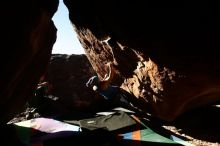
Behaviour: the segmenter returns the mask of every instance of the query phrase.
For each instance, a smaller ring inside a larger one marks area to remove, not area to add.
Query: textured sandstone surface
[[[219,36],[219,22],[216,18],[219,16],[219,12],[214,8],[215,3],[174,2],[170,2],[159,3],[139,1],[130,1],[122,0],[105,2],[98,0],[91,1],[87,0],[76,1],[64,0],[70,12],[70,18],[81,42],[86,51],[86,56],[101,79],[107,72],[103,66],[108,62],[113,62],[118,74],[117,84],[127,91],[133,94],[137,98],[142,101],[142,110],[149,112],[161,119],[170,121],[189,109],[219,101],[220,89],[220,83],[218,73],[220,72],[218,55],[216,50],[220,47],[218,42]]]

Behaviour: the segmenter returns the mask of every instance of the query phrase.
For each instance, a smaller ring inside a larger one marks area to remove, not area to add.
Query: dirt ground
[[[161,126],[168,130],[183,138],[190,143],[195,145],[198,146],[220,146],[220,125],[219,127],[220,121],[220,117],[219,119],[220,113],[220,105],[216,105],[214,106],[204,107],[189,111],[181,116],[173,122],[168,124],[163,124],[165,125]]]

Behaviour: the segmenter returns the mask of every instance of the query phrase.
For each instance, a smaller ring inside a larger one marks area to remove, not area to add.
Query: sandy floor
[[[175,134],[184,138],[189,142],[196,145],[197,146],[220,146],[220,107],[218,104],[217,106],[213,106],[196,109],[186,113],[173,122],[169,124],[164,124],[163,127],[168,130],[174,132]]]

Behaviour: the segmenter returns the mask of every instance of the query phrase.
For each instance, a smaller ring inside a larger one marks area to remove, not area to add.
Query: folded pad
[[[130,126],[136,124],[135,120],[134,120],[128,115],[124,112],[116,112],[116,113],[105,116],[100,116],[93,118],[80,120],[80,127],[83,128],[90,130],[94,130],[100,128],[107,129],[105,130],[111,131],[116,130]]]

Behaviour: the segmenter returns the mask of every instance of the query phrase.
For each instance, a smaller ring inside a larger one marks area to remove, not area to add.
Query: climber
[[[86,86],[97,92],[105,99],[109,101],[110,101],[113,106],[117,106],[129,104],[129,102],[124,98],[126,97],[121,96],[121,89],[117,86],[110,85],[111,82],[115,74],[115,67],[114,69],[112,63],[107,63],[109,64],[106,64],[108,68],[109,73],[105,75],[105,77],[101,80],[96,76],[91,77],[86,84]]]
[[[35,92],[35,96],[37,96],[44,97],[49,95],[49,86],[50,86],[48,82],[43,82],[39,83]]]
[[[49,92],[48,91],[48,84],[50,83],[46,82],[45,82],[41,80],[40,81],[37,86],[32,97],[28,100],[28,104],[29,106],[34,108],[38,108],[43,104],[44,100],[44,98],[47,98]]]

